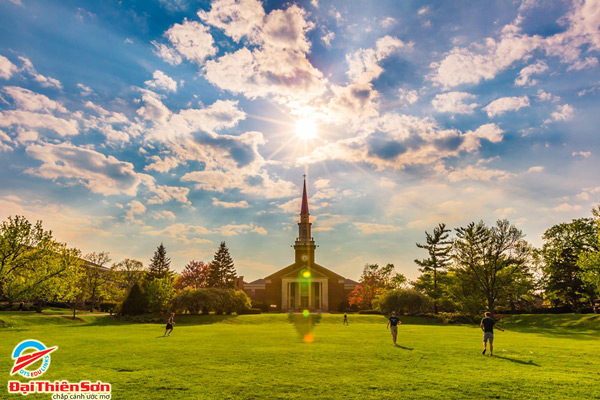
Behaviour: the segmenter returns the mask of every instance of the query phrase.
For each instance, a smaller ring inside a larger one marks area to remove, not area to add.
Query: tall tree
[[[453,256],[456,263],[456,277],[474,284],[474,290],[486,301],[487,309],[493,313],[497,301],[503,293],[503,289],[513,283],[517,277],[522,277],[528,272],[531,253],[531,248],[527,242],[523,240],[524,234],[506,220],[499,220],[494,227],[488,227],[481,221],[477,224],[471,223],[464,227],[455,229],[457,236],[453,246]]]
[[[135,283],[141,281],[146,271],[144,267],[142,262],[137,260],[127,258],[122,261],[113,265],[111,268],[121,287],[128,289],[132,287]]]
[[[541,253],[543,263],[542,267],[546,298],[555,306],[565,305],[570,307],[577,312],[582,306],[593,294],[590,287],[584,284],[581,268],[578,264],[579,256],[587,252],[595,252],[599,251],[598,236],[598,230],[592,218],[578,218],[569,223],[558,224],[545,231],[543,236],[544,242]]]
[[[422,244],[416,243],[417,247],[428,250],[429,257],[422,260],[415,259],[414,262],[421,267],[419,271],[425,274],[432,274],[433,282],[433,286],[431,291],[425,292],[433,301],[435,315],[438,313],[438,302],[441,296],[438,284],[438,274],[446,274],[446,269],[450,261],[451,243],[448,239],[450,230],[446,228],[445,223],[441,223],[435,227],[432,234],[425,232],[426,238],[426,244]]]
[[[45,231],[42,226],[42,222],[38,220],[34,226],[23,216],[10,217],[0,225],[0,298],[4,298],[10,302],[23,300],[36,302],[38,306],[36,311],[41,312],[41,302],[47,300],[69,300],[72,290],[70,277],[75,273],[80,262],[78,249],[70,249],[65,245],[54,240],[51,231]]]
[[[151,280],[154,279],[173,278],[173,271],[170,270],[170,266],[171,260],[166,254],[166,250],[162,242],[157,248],[150,262],[148,276],[146,277]]]
[[[366,263],[363,269],[359,284],[348,296],[349,304],[364,309],[371,309],[373,305],[373,301],[377,295],[388,289],[396,289],[402,286],[407,281],[403,274],[396,273],[393,264],[388,264],[382,268],[377,264],[370,264]]]
[[[208,284],[211,287],[235,288],[235,284],[236,272],[233,260],[230,255],[225,242],[224,241],[220,243],[219,249],[216,252],[212,261],[209,275]]]
[[[98,299],[108,281],[108,269],[106,266],[110,261],[109,253],[105,252],[93,252],[86,255],[84,259],[88,262],[84,264],[85,271],[84,276],[84,283],[87,295],[90,302],[90,311],[93,311],[98,301]]]
[[[582,272],[582,282],[594,290],[596,298],[600,297],[600,250],[590,250],[580,254],[577,264],[580,268]],[[598,248],[600,249],[600,206],[592,210],[596,227]]]
[[[184,268],[177,280],[176,285],[177,289],[181,290],[187,287],[196,289],[200,288],[207,287],[210,279],[211,265],[200,261],[191,260]]]

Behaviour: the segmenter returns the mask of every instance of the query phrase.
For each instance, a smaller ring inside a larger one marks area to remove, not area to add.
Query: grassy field
[[[350,326],[343,326],[341,315],[325,315],[306,318],[300,315],[271,314],[237,316],[179,317],[173,335],[167,338],[161,337],[164,326],[156,324],[132,324],[117,322],[107,316],[82,316],[80,321],[73,321],[61,316],[39,316],[34,314],[0,313],[0,368],[3,378],[0,398],[8,397],[5,387],[12,364],[11,353],[15,345],[25,339],[39,339],[48,346],[60,346],[52,355],[51,367],[41,379],[78,381],[83,380],[110,382],[113,386],[113,399],[261,399],[364,398],[455,399],[459,398],[498,399],[600,399],[600,317],[592,315],[512,316],[501,323],[508,331],[495,333],[495,357],[481,356],[481,331],[478,326],[437,324],[422,319],[403,317],[398,336],[398,347],[394,347],[384,317],[368,315],[349,315]],[[50,399],[50,395],[27,395],[28,399]],[[307,344],[303,339],[310,329],[313,341]]]

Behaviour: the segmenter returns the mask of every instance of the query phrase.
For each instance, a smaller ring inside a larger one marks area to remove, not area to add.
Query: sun
[[[310,118],[299,118],[295,123],[295,132],[298,137],[304,140],[314,139],[317,135],[317,125],[314,119]]]

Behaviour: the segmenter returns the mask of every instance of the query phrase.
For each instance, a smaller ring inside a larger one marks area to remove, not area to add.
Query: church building
[[[346,278],[314,262],[316,245],[314,239],[311,235],[311,226],[306,185],[306,179],[304,181],[300,219],[298,224],[299,232],[293,247],[295,254],[294,263],[264,278],[248,283],[243,282],[243,288],[254,303],[262,303],[275,310],[286,312],[309,310],[318,312],[337,311],[343,311],[349,294],[359,283]]]

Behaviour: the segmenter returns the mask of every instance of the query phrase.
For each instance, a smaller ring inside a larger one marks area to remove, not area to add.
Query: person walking
[[[391,332],[394,345],[395,346],[396,346],[397,334],[398,329],[398,325],[401,324],[400,319],[396,317],[396,313],[392,312],[387,324],[386,329],[389,327],[391,328]]]
[[[482,354],[485,354],[487,349],[486,348],[487,343],[489,340],[489,345],[490,351],[489,356],[493,356],[493,343],[494,335],[493,333],[494,327],[498,329],[503,332],[506,331],[497,325],[495,320],[491,316],[491,312],[486,312],[480,323],[480,326],[484,333],[483,338],[483,349]]]
[[[348,325],[348,322],[347,315],[345,312],[343,322],[344,325]]]
[[[173,330],[173,325],[175,324],[174,319],[175,313],[172,313],[167,322],[165,333],[164,333],[163,337],[166,336],[170,336],[170,335]]]

